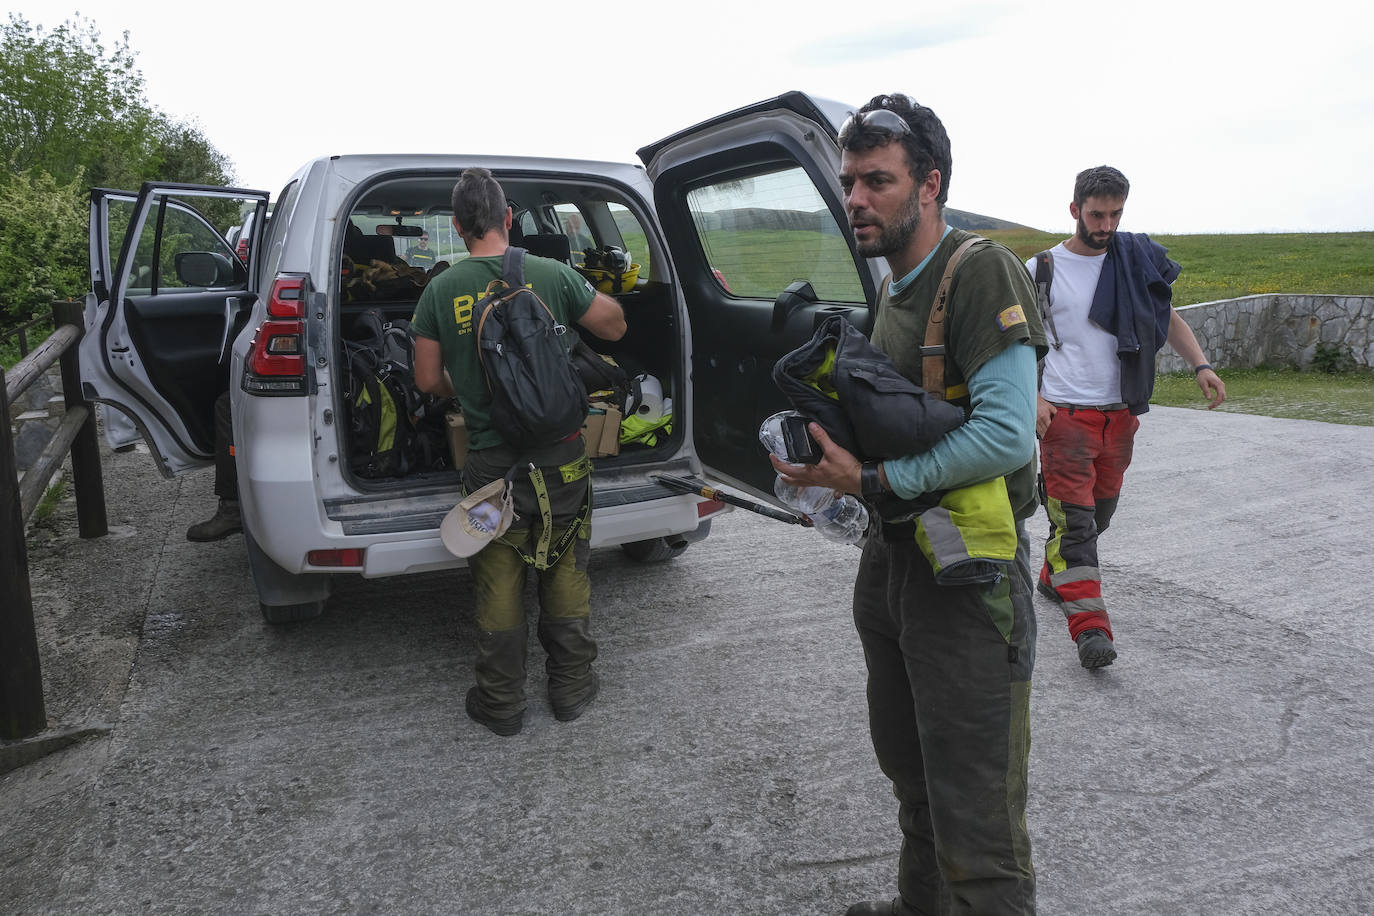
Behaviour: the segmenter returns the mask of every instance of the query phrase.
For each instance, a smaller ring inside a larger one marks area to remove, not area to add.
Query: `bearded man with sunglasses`
[[[817,423],[809,427],[824,451],[819,464],[800,467],[772,459],[776,469],[792,484],[826,486],[876,501],[890,491],[908,501],[976,487],[994,527],[959,531],[962,550],[986,541],[1000,544],[1001,558],[958,582],[939,577],[921,542],[917,521],[910,517],[882,518],[869,532],[857,574],[852,609],[867,663],[870,731],[880,767],[893,783],[902,838],[896,899],[852,904],[848,916],[952,913],[1033,914],[1034,874],[1025,817],[1029,740],[1029,693],[1035,641],[1028,540],[1022,521],[1034,513],[1036,365],[1046,346],[1028,273],[1011,250],[947,225],[944,218],[951,168],[950,142],[937,115],[903,95],[878,95],[848,120],[839,133],[844,201],[859,254],[886,258],[892,271],[882,282],[872,339],[914,383],[923,384],[925,359],[943,357],[943,390],[931,392],[965,408],[967,420],[925,453],[865,464],[832,441]],[[922,351],[936,294],[952,257],[969,240],[952,275],[944,307],[944,345]],[[956,513],[937,506],[954,528]]]

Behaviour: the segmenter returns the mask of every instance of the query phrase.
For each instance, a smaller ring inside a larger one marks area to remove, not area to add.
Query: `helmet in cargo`
[[[577,268],[595,287],[598,291],[609,294],[619,294],[633,289],[637,281],[640,268],[639,264],[632,263],[629,253],[617,247],[609,246],[587,250],[584,257],[584,265]]]

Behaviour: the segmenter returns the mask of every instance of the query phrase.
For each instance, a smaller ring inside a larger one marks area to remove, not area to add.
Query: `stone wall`
[[[1268,366],[1310,367],[1321,343],[1339,350],[1355,368],[1374,369],[1374,337],[1370,336],[1374,317],[1374,296],[1353,296],[1266,294],[1186,306],[1176,311],[1192,327],[1209,362],[1216,367],[1245,368]],[[1157,371],[1164,372],[1192,369],[1166,345],[1157,357]]]

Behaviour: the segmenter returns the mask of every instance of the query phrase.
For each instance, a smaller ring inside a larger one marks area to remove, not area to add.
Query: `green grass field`
[[[1217,372],[1227,387],[1227,400],[1216,411],[1312,420],[1351,425],[1374,426],[1374,372],[1367,371],[1334,373],[1312,371],[1302,372],[1289,369],[1222,369]],[[1206,409],[1206,403],[1191,373],[1170,373],[1157,377],[1152,404],[1167,406]]]

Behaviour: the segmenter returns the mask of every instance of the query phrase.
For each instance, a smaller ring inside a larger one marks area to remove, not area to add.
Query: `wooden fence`
[[[108,533],[94,406],[82,399],[77,346],[84,332],[83,305],[79,302],[54,302],[53,307],[53,333],[7,373],[0,367],[0,484],[0,739],[29,738],[47,726],[28,568],[24,528],[56,471],[70,452],[79,532],[82,538],[100,537]],[[53,363],[59,362],[66,411],[62,422],[31,468],[19,477],[10,422],[10,404],[31,386]]]

